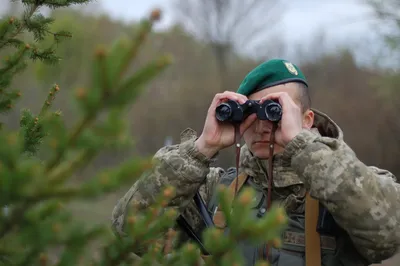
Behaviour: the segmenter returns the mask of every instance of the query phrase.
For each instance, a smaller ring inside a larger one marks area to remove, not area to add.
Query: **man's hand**
[[[282,107],[282,118],[280,122],[277,130],[275,134],[275,140],[280,146],[284,147],[296,136],[302,131],[303,127],[303,119],[301,109],[291,98],[288,93],[284,92],[278,92],[269,94],[261,99],[260,100],[261,103],[267,100],[278,100]]]
[[[215,114],[215,110],[218,105],[223,102],[229,100],[233,100],[238,102],[241,104],[245,103],[249,99],[245,96],[234,92],[227,91],[223,93],[216,94],[209,108],[203,130],[201,135],[196,142],[196,146],[201,153],[210,158],[212,157],[219,151],[234,144],[235,140],[235,130],[233,124],[227,123],[221,123],[216,119]],[[241,123],[240,128],[240,135],[242,136],[245,131],[250,127],[253,122],[257,119],[256,114],[251,114],[246,120]]]

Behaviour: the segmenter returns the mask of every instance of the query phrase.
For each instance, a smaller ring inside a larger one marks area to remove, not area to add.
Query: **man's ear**
[[[310,129],[312,126],[314,122],[314,112],[312,110],[308,109],[305,113],[304,111],[303,118],[303,128]]]

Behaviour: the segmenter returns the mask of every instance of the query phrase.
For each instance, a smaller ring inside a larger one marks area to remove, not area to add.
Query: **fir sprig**
[[[45,63],[52,64],[57,64],[60,60],[55,51],[55,45],[67,38],[71,38],[71,33],[65,30],[53,33],[50,29],[55,18],[47,17],[37,12],[41,7],[51,5],[53,1],[35,0],[20,1],[25,5],[26,9],[21,18],[11,17],[7,17],[0,22],[0,49],[7,47],[11,47],[17,49],[7,57],[0,65],[0,94],[6,93],[12,83],[14,76],[25,70],[28,65],[29,61],[33,61],[40,60]],[[15,102],[18,98],[7,98],[8,100],[4,101],[0,101],[0,112],[4,113],[14,106]],[[48,35],[53,36],[54,42],[48,47],[43,49],[39,49],[37,44],[44,40]],[[62,1],[66,6],[70,5],[72,1]],[[33,42],[28,42],[29,34],[33,36]],[[87,0],[80,3],[88,2],[91,0]]]
[[[171,207],[169,201],[180,199],[174,188],[166,186],[149,198],[149,202],[131,202],[125,218],[125,237],[118,238],[111,234],[109,224],[88,228],[76,221],[66,206],[73,201],[95,200],[106,193],[114,191],[125,184],[135,182],[138,177],[158,166],[151,158],[139,157],[128,158],[117,166],[104,169],[88,180],[78,181],[72,179],[79,169],[86,166],[103,150],[116,148],[130,144],[128,131],[129,125],[123,116],[126,108],[136,100],[150,82],[173,62],[167,54],[155,59],[129,75],[128,70],[137,57],[155,22],[160,19],[160,10],[155,10],[141,23],[137,34],[130,38],[120,38],[109,48],[105,47],[95,50],[92,63],[90,83],[75,90],[75,101],[80,108],[78,123],[69,130],[60,112],[50,110],[60,88],[55,83],[51,88],[39,113],[35,114],[27,109],[23,109],[20,121],[20,130],[15,131],[4,128],[0,132],[0,207],[6,207],[6,211],[0,212],[0,265],[48,265],[52,264],[66,266],[96,265],[101,266],[134,265],[167,265],[172,266],[189,265],[241,265],[243,259],[234,244],[244,239],[256,244],[268,242],[279,244],[279,236],[286,223],[286,216],[282,209],[275,206],[260,220],[251,219],[253,191],[245,189],[237,199],[233,199],[226,187],[218,190],[221,208],[231,232],[227,234],[216,228],[207,229],[203,234],[205,246],[213,254],[204,260],[196,243],[188,243],[179,248],[174,247],[178,236],[174,229],[175,221],[181,210]],[[57,62],[54,45],[41,50],[17,37],[26,31],[33,34],[35,42],[41,42],[47,34],[51,34],[51,24],[53,20],[36,13],[38,7],[45,6],[54,8],[85,3],[89,1],[49,0],[24,0],[27,10],[21,19],[7,18],[0,22],[0,47],[11,46],[17,48],[0,67],[0,112],[11,108],[16,99],[22,95],[19,91],[7,90],[16,74],[25,69],[28,58]],[[97,250],[97,256],[87,251],[92,241],[100,241],[102,248]],[[104,119],[97,119],[104,113],[108,116]],[[39,156],[37,151],[42,151],[45,156]]]

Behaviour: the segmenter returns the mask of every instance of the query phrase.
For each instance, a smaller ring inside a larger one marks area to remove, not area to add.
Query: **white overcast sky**
[[[325,36],[325,48],[334,48],[337,44],[353,42],[350,48],[356,53],[357,61],[365,63],[371,61],[371,53],[376,52],[382,47],[382,43],[376,42],[375,32],[371,27],[371,22],[374,22],[372,12],[365,4],[365,0],[282,0],[285,7],[280,25],[282,34],[281,38],[286,41],[286,46],[292,46],[301,45],[307,48],[308,41],[313,41],[313,37],[321,31],[323,31]],[[163,26],[167,26],[173,19],[173,15],[170,9],[171,0],[97,0],[103,9],[110,13],[111,16],[125,20],[134,20],[144,16],[154,7],[161,7],[164,11],[163,22]],[[363,44],[362,48],[356,44]],[[309,52],[313,52],[311,47]]]
[[[284,36],[290,40],[305,40],[321,28],[327,30],[327,34],[335,38],[346,38],[350,36],[358,35],[362,36],[368,32],[368,22],[360,19],[366,14],[371,12],[362,4],[362,0],[285,0],[285,5],[286,9],[283,14],[282,28]],[[170,0],[100,0],[99,2],[103,7],[114,16],[129,20],[146,15],[152,7],[162,7],[165,11],[164,23],[170,23],[172,14],[169,9]],[[357,18],[361,20],[352,23],[348,23],[349,20],[353,20]]]
[[[282,0],[285,7],[279,27],[281,33],[281,37],[289,47],[299,45],[307,47],[309,41],[313,42],[313,38],[318,32],[323,31],[326,38],[325,45],[335,46],[336,43],[342,43],[357,42],[363,44],[363,48],[359,47],[355,44],[351,47],[357,54],[358,60],[364,61],[369,59],[370,53],[369,49],[379,49],[383,45],[375,41],[374,36],[374,31],[369,24],[374,21],[370,19],[372,13],[364,3],[367,0]],[[173,15],[169,6],[173,0],[96,0],[97,4],[101,6],[102,11],[107,13],[114,18],[128,21],[133,20],[137,20],[146,15],[153,7],[159,7],[163,9],[163,16],[162,27],[168,26],[173,20]],[[8,0],[0,0],[0,10],[10,1]],[[370,43],[366,44],[367,39]]]

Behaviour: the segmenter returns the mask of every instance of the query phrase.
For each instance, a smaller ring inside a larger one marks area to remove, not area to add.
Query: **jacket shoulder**
[[[376,167],[377,166],[368,166],[368,168],[380,178],[383,179],[387,179],[388,181],[392,181],[397,182],[397,178],[393,173],[388,170]]]

